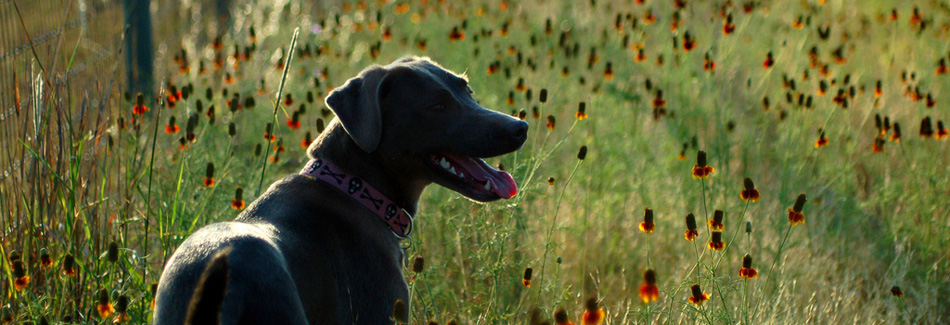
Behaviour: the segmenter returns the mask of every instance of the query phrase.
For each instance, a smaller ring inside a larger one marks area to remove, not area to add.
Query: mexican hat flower
[[[742,266],[739,272],[739,277],[750,279],[757,278],[758,274],[756,270],[752,267],[752,260],[751,256],[747,254],[743,257]]]
[[[644,281],[644,285],[641,285],[639,294],[641,299],[644,303],[648,303],[652,302],[657,301],[659,296],[659,292],[658,288],[656,284],[656,272],[652,269],[647,269],[644,273],[643,277]]]
[[[691,286],[691,295],[688,299],[688,301],[698,306],[709,299],[708,295],[702,291],[699,284],[695,284]]]
[[[692,175],[694,179],[704,179],[709,177],[709,175],[713,174],[716,170],[712,167],[707,165],[706,155],[705,151],[700,150],[697,154],[697,162],[694,166],[692,170]]]
[[[757,202],[760,198],[759,191],[755,187],[753,181],[748,177],[744,179],[744,189],[740,193],[740,197],[745,201],[753,202]]]
[[[644,221],[639,224],[639,229],[643,232],[648,234],[653,232],[655,229],[653,210],[649,209],[646,209],[644,215],[643,219]]]
[[[789,221],[792,226],[804,223],[804,217],[802,211],[804,205],[807,200],[805,194],[800,194],[797,199],[793,207],[788,209],[789,213]]]

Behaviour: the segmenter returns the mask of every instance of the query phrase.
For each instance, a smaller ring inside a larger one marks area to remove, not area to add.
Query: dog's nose
[[[519,120],[508,124],[508,130],[513,138],[517,140],[522,142],[526,140],[527,136],[528,127],[528,123],[524,121]]]

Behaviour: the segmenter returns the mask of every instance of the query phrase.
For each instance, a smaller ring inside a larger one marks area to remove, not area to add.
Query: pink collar
[[[369,184],[360,178],[346,173],[328,160],[318,158],[310,160],[300,173],[320,180],[344,192],[376,214],[390,227],[395,236],[402,238],[408,237],[413,229],[413,220],[412,216]]]

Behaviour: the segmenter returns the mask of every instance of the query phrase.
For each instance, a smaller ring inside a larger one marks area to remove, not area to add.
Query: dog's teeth
[[[491,181],[487,181],[485,184],[484,188],[486,191],[490,191],[491,189]]]
[[[459,177],[464,179],[465,178],[463,173],[461,172],[459,172],[458,174],[458,178]]]
[[[443,157],[439,163],[441,167],[447,169],[450,167],[450,163]]]
[[[451,167],[448,169],[449,173],[450,173],[454,175],[457,175],[457,173],[454,167]]]

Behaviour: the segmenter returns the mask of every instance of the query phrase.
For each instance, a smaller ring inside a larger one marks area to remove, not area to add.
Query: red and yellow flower
[[[713,231],[712,233],[711,240],[708,244],[708,248],[713,250],[716,251],[722,251],[726,246],[726,242],[725,244],[722,240],[722,232],[718,231]]]
[[[793,207],[788,209],[789,213],[789,221],[792,226],[805,223],[804,218],[802,211],[804,203],[807,201],[805,194],[800,194],[797,199]]]
[[[586,309],[582,317],[582,325],[598,325],[604,322],[605,316],[605,311],[598,306],[598,302],[596,297],[592,297],[586,301]]]
[[[639,229],[643,232],[648,234],[653,232],[655,229],[654,217],[652,209],[646,209],[644,215],[644,221],[639,224]]]
[[[759,191],[755,188],[754,184],[751,179],[747,177],[744,180],[744,190],[740,191],[740,196],[742,200],[752,202],[756,202],[760,199],[760,195]]]
[[[758,274],[756,270],[752,267],[752,260],[751,256],[747,254],[743,257],[742,266],[739,272],[739,277],[750,279],[757,278]]]
[[[691,288],[692,295],[688,298],[688,301],[698,306],[709,299],[708,295],[702,291],[699,284],[694,284]]]
[[[658,288],[656,284],[656,274],[653,269],[649,269],[644,272],[643,278],[645,283],[640,287],[639,295],[643,303],[648,303],[652,302],[657,301],[659,296],[659,292]]]
[[[684,236],[689,241],[693,241],[698,235],[697,225],[695,217],[693,213],[689,213],[685,218],[687,226],[687,229]]]
[[[712,167],[707,165],[706,155],[705,151],[700,150],[697,154],[697,162],[694,166],[692,170],[692,175],[694,179],[705,179],[715,172],[715,169]]]
[[[708,221],[711,230],[716,231],[722,231],[724,228],[723,220],[724,218],[724,212],[721,210],[715,210],[713,220]]]

